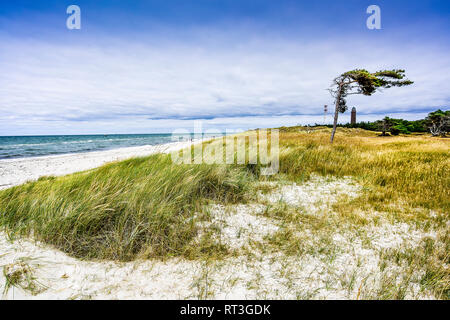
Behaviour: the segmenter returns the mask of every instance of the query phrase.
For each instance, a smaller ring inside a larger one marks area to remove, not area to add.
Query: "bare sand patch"
[[[339,179],[337,178],[315,176],[310,177],[312,178],[306,182],[301,184],[291,183],[281,185],[273,192],[266,194],[259,193],[261,198],[271,203],[285,202],[287,204],[291,206],[300,207],[304,208],[306,213],[314,214],[327,209],[340,198],[339,197],[344,195],[353,198],[359,195],[361,187],[357,184],[349,177]]]
[[[201,229],[208,229],[215,227],[218,232],[215,239],[232,249],[238,249],[248,244],[252,241],[263,241],[264,237],[278,230],[278,226],[270,219],[261,216],[261,213],[265,210],[265,206],[260,204],[249,204],[247,205],[242,204],[226,207],[222,205],[211,205],[210,210],[211,221],[200,223]]]

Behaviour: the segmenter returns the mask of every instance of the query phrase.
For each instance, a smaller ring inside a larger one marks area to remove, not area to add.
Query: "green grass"
[[[190,243],[197,232],[194,214],[209,200],[227,203],[230,202],[245,201],[254,176],[245,169],[228,166],[199,165],[195,166],[171,164],[170,155],[153,155],[153,156],[109,164],[93,170],[61,177],[48,177],[0,192],[0,226],[7,229],[10,236],[27,236],[32,235],[37,239],[55,246],[65,252],[77,257],[87,259],[101,259],[130,260],[139,258],[162,257],[197,254]],[[205,246],[196,249],[199,253],[218,249],[213,245],[205,242]]]

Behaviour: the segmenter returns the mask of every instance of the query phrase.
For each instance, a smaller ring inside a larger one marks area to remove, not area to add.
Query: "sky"
[[[402,68],[415,84],[409,87],[388,89],[370,96],[350,96],[348,106],[357,108],[358,120],[367,121],[389,116],[414,120],[422,118],[438,108],[448,109],[450,98],[450,1],[397,1],[364,1],[206,0],[188,1],[48,0],[44,1],[0,0],[0,135],[94,134],[171,132],[178,129],[193,130],[194,121],[201,121],[203,129],[216,128],[221,131],[287,125],[324,123],[323,105],[333,106],[333,99],[327,90],[336,76],[349,70],[363,68],[373,72],[382,69]],[[74,4],[81,8],[81,30],[70,30],[66,27],[67,7]],[[369,30],[366,25],[368,5],[378,5],[381,10],[381,30]],[[340,122],[349,122],[350,112],[340,115]],[[325,122],[332,122],[331,111],[325,118]]]

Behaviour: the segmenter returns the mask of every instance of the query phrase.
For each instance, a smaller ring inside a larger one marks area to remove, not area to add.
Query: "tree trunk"
[[[439,130],[437,126],[435,126],[437,125],[433,123],[431,127],[430,128],[430,132],[434,138],[434,136],[437,136],[439,135]]]
[[[337,124],[339,111],[339,105],[341,98],[341,87],[340,87],[336,98],[335,107],[335,112],[334,119],[333,128],[330,140],[330,143],[333,143],[335,134],[337,128]]]

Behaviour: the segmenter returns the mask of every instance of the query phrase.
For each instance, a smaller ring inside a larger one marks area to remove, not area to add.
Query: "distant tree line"
[[[439,110],[429,113],[425,119],[412,121],[402,119],[398,119],[386,117],[381,120],[379,120],[372,122],[359,122],[355,124],[337,124],[338,127],[353,128],[359,128],[374,131],[381,131],[382,136],[390,135],[409,134],[415,132],[429,132],[434,136],[446,136],[450,131],[450,110],[445,111]],[[332,128],[332,124],[324,126]],[[323,126],[325,125],[316,124],[313,126]]]

